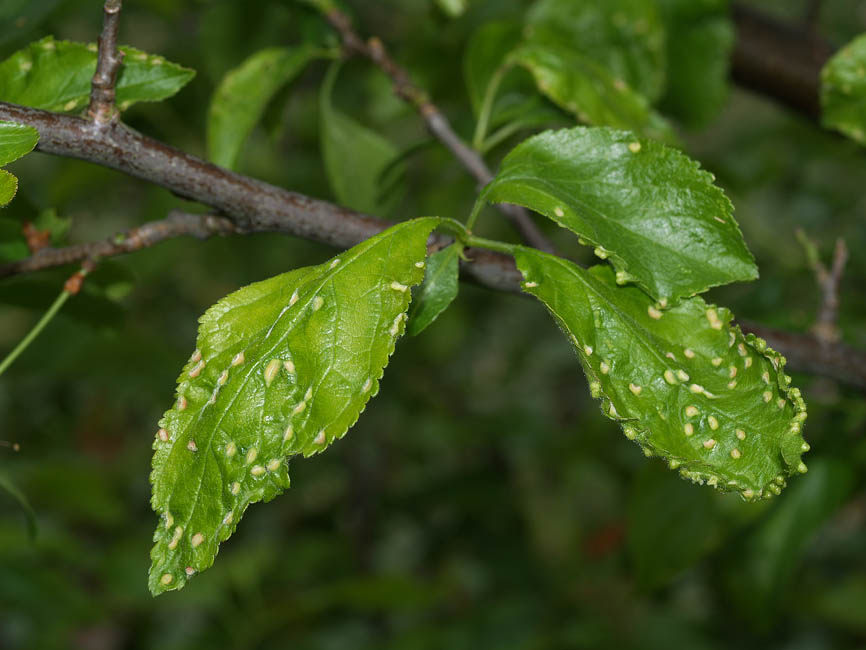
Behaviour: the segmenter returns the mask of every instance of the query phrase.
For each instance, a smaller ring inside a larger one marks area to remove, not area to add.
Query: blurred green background
[[[210,240],[175,240],[104,265],[0,382],[0,476],[27,496],[36,514],[38,535],[29,537],[20,505],[0,489],[0,649],[69,648],[431,648],[866,648],[866,405],[862,395],[824,378],[794,376],[810,406],[808,471],[772,503],[751,504],[682,481],[657,461],[650,461],[598,412],[569,344],[537,303],[463,284],[457,304],[419,338],[402,340],[375,399],[350,434],[323,456],[291,463],[292,489],[270,504],[253,507],[212,568],[181,591],[152,599],[145,584],[155,515],[150,511],[148,477],[155,424],[172,399],[176,375],[193,346],[198,316],[218,298],[246,283],[327,258],[332,251],[275,234]],[[733,88],[721,114],[701,131],[681,131],[686,150],[714,173],[734,202],[738,219],[762,272],[759,282],[711,291],[710,299],[729,306],[742,319],[804,332],[813,321],[820,295],[793,231],[802,227],[828,256],[835,237],[844,237],[852,253],[843,287],[840,325],[846,342],[866,348],[865,151],[758,96]],[[204,156],[204,122],[210,95],[225,72],[262,47],[330,38],[316,14],[290,1],[126,0],[120,40],[198,70],[197,79],[168,103],[136,105],[125,117],[135,129]],[[362,33],[380,35],[468,139],[474,129],[460,62],[467,39],[485,20],[520,16],[529,3],[512,0],[472,0],[463,16],[451,19],[434,0],[351,2]],[[34,154],[11,166],[22,187],[3,217],[24,221],[55,208],[75,243],[99,239],[188,205],[164,191],[92,165]],[[363,61],[346,63],[336,85],[335,104],[404,150],[423,144],[408,160],[403,187],[389,218],[434,214],[464,219],[474,201],[475,185],[441,147],[431,142],[416,114],[392,96],[387,79]],[[244,151],[240,171],[313,196],[332,198],[320,153],[317,105],[325,63],[315,63],[275,101]],[[0,17],[18,16],[0,29],[0,59],[41,35],[93,41],[101,25],[101,3],[94,0],[0,1]],[[0,352],[11,350],[55,297],[70,268],[0,282]],[[866,28],[866,1],[826,0],[820,31],[839,46]],[[751,4],[783,19],[799,20],[807,3],[781,0]],[[492,210],[483,218],[484,235],[510,236]],[[575,259],[589,261],[585,252],[564,237],[556,242]],[[514,139],[490,153],[492,164],[519,140]]]

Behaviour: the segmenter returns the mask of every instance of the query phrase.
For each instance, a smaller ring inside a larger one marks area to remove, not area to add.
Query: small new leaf
[[[438,219],[427,218],[401,223],[321,265],[299,269],[240,289],[217,303],[202,316],[196,350],[179,376],[176,403],[161,419],[154,444],[152,508],[161,516],[154,537],[149,585],[154,595],[184,586],[188,578],[212,565],[220,543],[230,536],[250,503],[270,500],[289,486],[287,458],[299,454],[307,456],[320,452],[352,426],[370,398],[376,394],[383,370],[405,325],[412,287],[422,281],[427,240]]]
[[[450,305],[458,295],[459,260],[463,247],[455,243],[430,256],[427,261],[425,278],[412,304],[409,314],[408,333],[413,336],[418,335],[437,319]]]
[[[657,142],[636,137],[631,133],[605,128],[581,128],[545,132],[521,143],[504,159],[494,180],[483,191],[479,200],[519,204],[547,216],[595,247],[597,255],[612,262],[620,283],[634,281],[664,305],[718,285],[757,278],[757,268],[732,215],[732,205],[708,172],[682,153]]]
[[[783,372],[784,358],[766,347],[767,343],[732,326],[729,310],[712,306],[697,297],[664,312],[641,291],[633,287],[618,287],[609,266],[597,266],[587,271],[568,261],[530,249],[520,249],[515,258],[525,280],[523,288],[545,304],[574,345],[595,397],[602,398],[604,414],[620,423],[627,437],[637,442],[648,456],[660,456],[687,479],[722,490],[739,492],[746,499],[769,498],[780,492],[789,476],[807,471],[800,457],[808,448],[800,433],[807,413],[799,390],[789,386],[789,379]]]
[[[0,64],[0,100],[46,110],[61,112],[79,112],[88,105],[91,81],[96,68],[97,48],[95,44],[61,41],[48,36],[16,52]],[[136,102],[163,100],[175,94],[195,76],[194,71],[130,47],[119,47],[125,54],[116,86],[116,101],[119,109],[124,110]]]
[[[208,148],[211,160],[217,164],[232,169],[236,163],[244,142],[260,119],[267,105],[278,91],[296,77],[309,62],[322,55],[322,51],[312,45],[302,45],[295,48],[269,48],[255,53],[236,68],[228,72],[215,92],[209,109],[207,127]]]
[[[823,126],[837,130],[861,144],[866,145],[866,33],[855,39],[830,59],[821,71],[821,90],[822,122]]]

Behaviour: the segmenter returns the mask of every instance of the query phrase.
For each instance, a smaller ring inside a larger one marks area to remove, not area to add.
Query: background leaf
[[[663,313],[655,309],[651,300],[637,288],[616,286],[611,268],[597,265],[587,272],[567,260],[522,247],[516,256],[517,264],[525,279],[524,290],[542,300],[572,342],[588,377],[593,395],[603,398],[603,413],[620,422],[628,438],[636,441],[648,456],[659,455],[686,478],[727,491],[739,491],[745,499],[769,498],[781,491],[787,477],[807,470],[799,457],[807,448],[800,433],[806,410],[798,389],[790,388],[782,369],[784,359],[751,336],[744,338],[738,328],[730,326],[731,315],[728,310],[707,305],[701,298],[692,298]]]
[[[222,299],[203,316],[196,350],[180,375],[176,405],[163,416],[154,444],[152,507],[160,516],[151,554],[150,590],[155,594],[184,586],[188,578],[212,565],[219,543],[230,537],[249,504],[270,500],[290,485],[286,458],[299,454],[307,456],[320,452],[354,424],[369,398],[377,393],[383,370],[405,325],[411,287],[422,281],[427,238],[438,220],[429,217],[399,224],[321,265],[303,268],[246,287]]]
[[[225,75],[213,96],[208,113],[207,132],[208,150],[212,161],[229,169],[234,169],[245,141],[262,116],[267,105],[279,90],[299,75],[306,65],[324,54],[319,48],[305,44],[293,48],[281,47],[260,50]]]
[[[388,213],[387,207],[393,204],[393,197],[389,200],[382,196],[383,187],[382,182],[384,172],[389,171],[391,162],[398,156],[398,151],[390,142],[377,133],[359,123],[335,108],[332,103],[332,94],[335,81],[340,68],[339,64],[334,64],[330,69],[322,86],[320,100],[320,120],[321,144],[327,175],[333,192],[339,203],[359,211],[374,214]]]
[[[660,301],[673,301],[720,284],[757,278],[757,269],[732,214],[732,205],[722,191],[713,184],[713,177],[682,153],[653,141],[637,138],[630,133],[603,128],[578,128],[546,132],[523,141],[504,159],[494,180],[482,191],[481,200],[521,204],[548,217],[597,247],[598,256],[610,259],[621,283],[633,280]]]
[[[826,520],[837,511],[851,491],[854,476],[851,468],[838,461],[816,459],[810,465],[809,474],[796,482],[744,543],[740,544],[729,559],[738,569],[728,574],[728,586],[734,600],[751,619],[767,626],[788,596],[786,592],[802,562],[809,543]]]
[[[607,0],[600,2],[593,0],[539,0],[527,14],[530,25],[527,31],[531,42],[548,44],[555,42],[570,49],[603,66],[614,78],[624,82],[651,102],[657,99],[664,90],[666,53],[665,48],[665,28],[658,11],[656,2],[652,0]]]
[[[421,333],[431,324],[447,309],[457,296],[458,290],[459,259],[463,248],[455,243],[428,257],[424,281],[419,289],[410,309],[407,330],[410,335],[415,336]]]
[[[730,63],[735,35],[727,0],[658,0],[667,29],[667,87],[661,102],[661,109],[692,127],[700,127],[710,122],[720,111],[728,96]]]
[[[866,33],[855,39],[832,57],[825,65],[821,73],[821,87],[822,125],[839,131],[861,144],[866,145]]]
[[[46,110],[62,112],[76,112],[85,108],[89,100],[91,80],[96,69],[96,45],[58,40],[48,36],[16,52],[0,64],[0,100]],[[124,110],[136,102],[163,100],[175,94],[195,76],[195,71],[167,61],[161,56],[150,55],[134,48],[121,46],[125,56],[118,78],[116,100],[118,108]]]
[[[549,42],[539,38],[520,47],[510,55],[510,61],[527,69],[533,76],[539,89],[557,105],[575,115],[578,120],[589,124],[629,129],[649,137],[674,142],[675,135],[665,120],[651,109],[646,99],[632,90],[625,82],[616,80],[605,67],[573,50],[555,42]]]

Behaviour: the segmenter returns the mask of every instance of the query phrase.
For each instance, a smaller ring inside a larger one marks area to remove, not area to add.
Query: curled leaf
[[[699,298],[688,299],[672,309],[661,312],[643,292],[633,287],[617,287],[610,267],[600,265],[586,271],[568,261],[530,249],[521,249],[515,259],[525,279],[523,288],[545,304],[573,344],[586,373],[592,394],[602,400],[604,414],[620,423],[627,437],[640,445],[648,456],[660,456],[687,479],[728,491],[738,491],[746,499],[768,498],[780,492],[789,476],[807,471],[800,457],[808,448],[800,433],[807,413],[800,392],[783,372],[784,359],[751,334],[744,337],[727,309],[709,305]]]

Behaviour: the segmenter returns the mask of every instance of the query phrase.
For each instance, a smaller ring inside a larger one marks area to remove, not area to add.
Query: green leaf
[[[831,58],[821,71],[821,90],[822,126],[837,130],[861,144],[866,145],[866,33],[855,39]]]
[[[39,139],[39,133],[35,128],[20,124],[10,122],[0,121],[0,165],[5,165],[25,155],[34,149]]]
[[[424,281],[413,302],[409,314],[408,333],[413,336],[418,335],[437,319],[441,313],[447,309],[457,296],[458,291],[459,260],[463,247],[455,243],[437,252],[429,257]]]
[[[530,26],[527,31],[530,39],[537,43],[558,43],[600,64],[617,79],[621,80],[652,102],[659,97],[664,87],[666,62],[665,29],[655,1],[642,0],[539,0],[528,15]]]
[[[34,148],[38,141],[39,135],[37,130],[31,127],[11,122],[0,121],[0,166],[5,165],[27,154]],[[15,196],[18,186],[17,177],[4,170],[0,170],[0,207],[9,203]]]
[[[7,205],[14,197],[17,192],[18,183],[17,178],[5,170],[0,170],[0,207]]]
[[[504,159],[494,180],[483,191],[478,201],[515,203],[539,212],[579,235],[584,242],[596,246],[598,256],[611,259],[620,283],[634,281],[664,304],[720,284],[757,278],[757,269],[732,214],[732,204],[714,183],[712,175],[700,169],[699,164],[678,151],[651,140],[640,139],[627,132],[603,128],[576,128],[542,133],[521,143]]]
[[[215,92],[208,112],[207,133],[208,149],[212,161],[230,169],[234,168],[245,141],[261,118],[267,105],[279,90],[299,75],[306,65],[323,54],[321,50],[311,45],[303,45],[293,48],[276,47],[262,50],[252,55],[239,66],[228,72]]]
[[[399,153],[397,149],[384,138],[333,107],[332,102],[332,91],[340,66],[336,62],[330,69],[322,86],[320,100],[320,118],[322,150],[327,174],[333,192],[340,203],[355,210],[372,214],[386,214],[394,199],[385,202],[382,198],[382,176]]]
[[[728,96],[730,59],[734,41],[734,26],[729,13],[727,0],[706,0],[700,3],[693,0],[660,0],[660,6],[667,28],[667,90],[661,102],[664,111],[675,116],[690,126],[699,127],[709,123],[718,113]]]
[[[321,265],[299,269],[241,289],[213,305],[202,318],[196,350],[180,375],[176,403],[163,417],[154,443],[152,507],[162,517],[154,536],[149,588],[155,594],[184,586],[189,576],[212,565],[219,544],[232,534],[249,503],[272,499],[290,485],[286,458],[299,454],[307,456],[320,452],[354,424],[369,398],[375,395],[384,368],[405,325],[411,287],[422,281],[427,238],[439,219],[427,218],[401,223]]]
[[[629,129],[653,138],[674,142],[676,138],[668,123],[650,107],[647,99],[632,90],[625,82],[615,79],[608,70],[601,65],[571,49],[557,43],[540,41],[526,44],[514,51],[509,58],[510,62],[524,67],[532,74],[539,89],[557,105],[573,114],[583,123]]]
[[[587,271],[564,259],[529,249],[520,249],[515,260],[525,279],[524,290],[543,301],[576,348],[594,396],[603,398],[603,413],[621,424],[627,437],[637,442],[648,456],[660,456],[687,479],[723,490],[740,492],[746,499],[768,498],[780,492],[788,476],[807,471],[799,456],[808,448],[800,433],[807,413],[799,389],[789,387],[789,379],[783,372],[784,358],[767,348],[765,342],[730,325],[731,315],[727,309],[709,306],[701,298],[692,298],[665,312],[658,311],[646,294],[633,287],[617,287],[611,267],[598,265]]]
[[[0,64],[0,100],[51,111],[77,112],[85,108],[89,100],[91,81],[96,67],[97,45],[57,40],[48,36],[16,52]],[[195,76],[194,71],[130,47],[120,47],[125,55],[118,79],[116,101],[121,111],[137,102],[163,100],[175,94]]]

